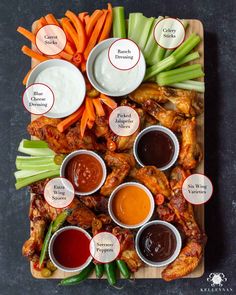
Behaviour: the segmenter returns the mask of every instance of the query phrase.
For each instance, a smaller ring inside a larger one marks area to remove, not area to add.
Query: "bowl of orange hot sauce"
[[[65,158],[61,166],[60,176],[65,178],[71,182],[75,190],[75,194],[83,196],[84,195],[89,195],[94,193],[99,190],[105,181],[107,173],[106,170],[106,166],[104,161],[97,153],[87,150],[79,150],[71,153]]]
[[[144,224],[149,221],[153,214],[154,210],[154,200],[152,195],[150,191],[143,185],[139,183],[133,182],[128,182],[120,185],[113,191],[109,199],[108,206],[109,213],[114,222],[120,226],[126,228],[132,229],[141,227]]]

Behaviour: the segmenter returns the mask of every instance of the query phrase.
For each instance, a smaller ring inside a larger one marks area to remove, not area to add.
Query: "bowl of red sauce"
[[[94,193],[99,190],[105,181],[107,173],[106,170],[106,166],[104,160],[96,153],[92,151],[86,150],[79,150],[71,153],[65,158],[62,164],[60,172],[60,176],[65,178],[71,182],[74,188],[77,195],[89,195]]]
[[[91,256],[89,248],[91,239],[92,239],[88,232],[81,228],[76,226],[69,226],[62,228],[55,232],[50,241],[49,246],[49,256],[54,265],[59,269],[66,272],[73,272],[80,271],[90,264],[89,263],[93,260],[92,256]]]
[[[175,260],[179,254],[182,246],[182,240],[179,232],[176,227],[169,223],[164,221],[159,220],[155,220],[147,223],[141,227],[137,233],[135,243],[136,250],[138,255],[142,261],[151,266],[156,267],[161,267],[165,266],[169,264]]]
[[[169,169],[176,161],[178,157],[179,153],[179,143],[177,138],[175,134],[169,129],[165,127],[158,125],[153,125],[142,130],[138,135],[135,140],[133,148],[133,152],[136,160],[140,166],[154,166],[163,171]]]

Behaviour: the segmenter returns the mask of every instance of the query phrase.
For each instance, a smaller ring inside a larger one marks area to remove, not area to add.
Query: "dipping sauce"
[[[136,225],[142,222],[146,219],[150,212],[151,208],[151,203],[149,197],[145,191],[139,187],[129,185],[131,186],[126,186],[120,189],[115,195],[112,201],[112,211],[115,216],[122,224],[127,225],[132,225],[130,226]]]
[[[94,76],[98,84],[104,89],[110,92],[117,93],[129,93],[130,86],[133,82],[137,80],[140,74],[139,73],[140,69],[139,64],[133,68],[129,70],[121,70],[117,69],[113,66],[109,60],[108,55],[108,49],[104,49],[97,57],[94,63]]]
[[[79,154],[70,159],[65,168],[65,178],[69,180],[74,186],[76,192],[81,192],[83,193],[90,192],[98,188],[101,183],[103,176],[103,169],[101,164],[98,159],[91,155],[87,154]]]
[[[152,224],[143,230],[140,236],[139,241],[139,247],[142,254],[146,259],[155,262],[162,262],[170,258],[174,253],[176,249],[177,245],[176,237],[172,230],[168,227],[164,225],[160,224]]]
[[[161,168],[169,164],[171,161],[174,155],[175,150],[175,146],[173,140],[165,132],[157,130],[153,130],[146,133],[142,136],[138,142],[137,149],[137,153],[140,160],[145,166],[156,166],[157,168]]]
[[[90,244],[90,239],[81,231],[74,229],[65,230],[58,234],[54,241],[52,251],[53,249],[53,254],[56,261],[61,265],[68,268],[76,268],[81,266],[86,263],[86,262],[90,256],[89,246]]]

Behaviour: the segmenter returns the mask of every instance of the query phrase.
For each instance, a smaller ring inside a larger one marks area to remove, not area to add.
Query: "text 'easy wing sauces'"
[[[150,199],[146,192],[142,189],[136,186],[131,186],[131,185],[122,188],[117,192],[113,200],[112,205],[112,209],[115,216],[120,222],[126,225],[136,225],[144,221],[147,217],[150,211],[151,207]]]
[[[157,167],[157,168],[161,168],[169,164],[174,154],[174,144],[171,138],[164,132],[156,130],[152,131],[150,131],[144,134],[140,139],[138,143],[137,150],[140,161],[146,166],[153,165]]]
[[[168,259],[174,254],[177,244],[176,238],[174,234],[170,228],[164,225],[160,224],[153,224],[144,229],[140,236],[139,243],[140,250],[143,256],[147,259],[153,262],[162,262]]]
[[[71,159],[66,166],[65,171],[65,177],[72,183],[74,187],[77,192],[88,192],[92,191],[98,187],[101,182],[103,175],[103,170],[101,165],[99,161],[94,157],[90,155],[86,154],[79,154]]]

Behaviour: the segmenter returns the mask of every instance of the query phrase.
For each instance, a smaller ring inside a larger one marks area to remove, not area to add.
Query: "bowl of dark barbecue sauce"
[[[155,125],[146,128],[140,132],[135,141],[134,146],[134,155],[138,163],[142,166],[154,166],[161,170],[166,170],[170,168],[176,161],[178,157],[179,153],[179,143],[177,138],[175,134],[169,129],[165,127],[159,125]]]
[[[142,261],[151,266],[157,267],[161,267],[167,265],[175,260],[179,254],[182,246],[182,242],[180,234],[176,228],[171,224],[165,221],[155,220],[148,223],[141,227],[136,236],[136,240],[135,242],[136,246],[136,250],[138,254]]]

